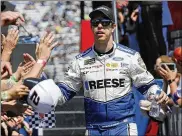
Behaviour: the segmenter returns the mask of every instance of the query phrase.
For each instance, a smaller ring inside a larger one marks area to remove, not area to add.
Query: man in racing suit
[[[71,62],[67,71],[65,75],[65,80],[58,83],[57,84],[60,89],[59,99],[59,103],[63,104],[64,103],[74,97],[83,85],[84,95],[84,100],[87,132],[86,135],[114,135],[112,136],[121,135],[137,135],[137,127],[134,119],[135,115],[135,105],[134,96],[132,90],[132,85],[138,88],[138,90],[142,93],[148,98],[151,94],[155,94],[159,87],[155,83],[153,76],[147,71],[144,63],[139,53],[124,46],[117,44],[113,41],[112,33],[113,33],[116,25],[115,25],[111,9],[105,6],[101,6],[92,11],[89,15],[91,18],[91,26],[94,36],[95,42],[93,46],[84,52],[75,57],[75,59]],[[168,102],[168,98],[166,94],[162,91],[158,99],[158,103]]]

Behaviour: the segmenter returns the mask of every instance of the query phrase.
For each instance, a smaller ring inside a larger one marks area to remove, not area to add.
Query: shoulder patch
[[[89,53],[92,49],[92,47],[90,47],[90,48],[76,56],[76,60],[77,59],[84,56]]]
[[[133,55],[137,52],[136,51],[129,48],[123,45],[119,44],[117,44],[117,48],[122,51],[130,54]]]

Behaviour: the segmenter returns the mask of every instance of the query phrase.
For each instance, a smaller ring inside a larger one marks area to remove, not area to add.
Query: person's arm
[[[123,23],[125,18],[124,17],[121,11],[118,11],[119,22],[122,24]]]
[[[59,99],[59,103],[57,104],[61,105],[73,98],[81,88],[82,86],[82,80],[81,78],[79,66],[76,57],[69,65],[68,70],[65,72],[64,81],[60,81],[57,83],[56,83],[57,85],[60,89],[60,95],[61,97]]]
[[[154,78],[151,74],[151,73],[147,71],[146,67],[139,53],[135,53],[131,60],[130,71],[130,76],[134,85],[146,98],[147,99],[150,101],[151,96],[155,96],[157,91],[160,90],[161,92],[157,100],[158,103],[163,103],[163,102],[167,103],[169,99],[165,92],[156,84]]]
[[[1,80],[1,91],[3,91],[9,89],[15,85],[17,81],[14,75],[12,75],[9,79],[3,80]]]
[[[177,91],[170,95],[174,103],[181,107],[182,107],[182,101],[181,90],[177,90]],[[177,92],[180,91],[180,93]]]
[[[24,95],[28,95],[29,92],[28,87],[27,87],[23,85],[18,85],[18,84],[14,86],[8,90],[1,92],[1,100],[6,101],[17,99],[18,99],[24,96]]]
[[[167,93],[168,89],[168,82],[167,81],[163,79],[163,86],[162,90]],[[171,97],[169,97],[170,94],[168,94],[169,99],[168,105],[171,107],[175,104],[174,103]]]
[[[181,98],[177,100],[177,102],[180,108],[182,108],[182,98]]]
[[[133,13],[132,11],[130,18],[132,19],[132,21],[136,22],[138,18],[139,14],[139,9],[138,8],[134,10],[133,9]]]
[[[7,31],[9,32],[8,33],[6,38],[2,33],[3,42],[4,40],[3,45],[3,49],[2,53],[1,60],[6,61],[10,61],[10,59],[12,52],[16,46],[17,44],[17,42],[19,38],[18,34],[19,32],[19,30],[15,29],[11,29]]]
[[[25,79],[31,77],[38,77],[43,70],[43,69],[45,65],[46,64],[43,64],[47,62],[45,60],[41,60],[45,62],[39,63],[36,62],[31,70],[28,74],[23,77],[23,79]]]
[[[167,65],[165,65],[165,69],[161,67],[158,67],[158,71],[159,73],[163,78],[163,79],[167,81],[169,85],[171,94],[174,94],[172,93],[176,92],[177,86],[177,84],[175,80],[177,77],[177,68],[174,72],[169,69]]]
[[[65,74],[64,79],[62,82],[61,80],[56,83],[51,79],[43,80],[42,80],[39,78],[28,78],[23,81],[23,84],[29,87],[30,92],[32,91],[32,87],[34,92],[35,90],[38,92],[42,90],[49,92],[49,96],[51,95],[52,100],[53,98],[52,106],[53,104],[55,108],[56,105],[62,105],[66,102],[73,98],[81,88],[82,86],[82,79],[80,75],[80,68],[77,62],[77,61],[76,57],[70,64],[68,69]],[[41,109],[37,109],[38,111],[42,113],[45,112],[49,112],[47,111],[48,110],[44,111]],[[41,96],[42,95],[38,96],[41,97]]]
[[[167,93],[168,87],[168,82],[167,81],[163,79],[163,85],[162,90]]]
[[[1,61],[1,79],[5,78],[5,77],[13,75],[12,74],[12,67],[10,63],[11,62]]]
[[[52,43],[55,37],[53,34],[54,33],[48,33],[50,34],[46,34],[40,41],[40,44],[38,48],[37,55],[36,53],[37,59],[37,60],[33,67],[29,73],[23,77],[23,79],[31,77],[36,77],[40,76],[41,72],[42,74],[43,69],[45,66],[51,54],[52,49],[56,46],[57,46],[58,42]]]
[[[23,54],[24,58],[24,61],[20,63],[15,73],[13,73],[13,75],[8,79],[1,80],[1,90],[5,90],[9,89],[15,85],[15,83],[16,85],[18,81],[30,71],[31,71],[32,68],[35,63],[35,61],[32,56],[27,53],[25,53]]]

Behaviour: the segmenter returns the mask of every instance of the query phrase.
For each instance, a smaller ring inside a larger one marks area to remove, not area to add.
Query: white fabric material
[[[32,106],[35,111],[42,113],[47,113],[54,109],[57,104],[59,97],[61,97],[60,89],[59,88],[54,82],[52,79],[50,79],[42,81],[36,85],[31,89],[27,99],[28,103]]]
[[[150,111],[151,103],[150,101],[146,100],[140,100],[140,107],[142,111],[143,114],[148,116],[146,113],[146,111]],[[164,120],[167,115],[167,111],[166,106],[165,107],[161,107],[160,109],[160,113],[158,117],[154,118],[159,121],[164,121]]]
[[[129,123],[128,126],[128,130],[129,132],[128,131],[129,136],[138,136],[138,132],[136,123]]]
[[[84,52],[80,54],[70,63],[68,71],[66,73],[64,83],[69,86],[72,90],[79,91],[83,83],[84,92],[84,96],[92,99],[98,101],[105,102],[119,98],[131,92],[132,88],[131,87],[132,82],[136,87],[140,87],[149,83],[154,80],[153,76],[147,71],[142,59],[139,53],[132,50],[123,46],[118,46],[114,43],[114,49],[112,53],[103,55],[104,56],[98,56],[93,47]],[[108,84],[105,86],[112,86],[110,87],[103,87],[105,82]],[[104,81],[105,78],[108,81]],[[123,80],[123,86],[121,83]]]

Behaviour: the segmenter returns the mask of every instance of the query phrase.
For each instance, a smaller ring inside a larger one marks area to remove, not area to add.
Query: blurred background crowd
[[[1,57],[1,134],[6,136],[13,135],[37,135],[36,131],[31,130],[27,116],[34,114],[33,111],[29,105],[24,105],[19,101],[16,100],[21,98],[28,93],[28,88],[24,85],[22,85],[22,79],[34,76],[44,78],[45,75],[57,81],[64,79],[64,72],[67,68],[67,64],[71,60],[80,52],[81,40],[81,21],[90,19],[88,15],[92,10],[94,8],[101,5],[106,5],[112,8],[113,4],[111,1],[43,1],[39,2],[25,1],[11,1],[7,2],[1,2]],[[171,106],[181,107],[181,92],[182,80],[181,76],[182,70],[182,18],[182,2],[162,1],[157,2],[117,0],[116,6],[117,12],[118,42],[135,50],[139,51],[148,69],[155,77],[163,80],[163,88],[171,97]],[[37,60],[41,58],[40,52],[44,53],[48,46],[45,42],[41,43],[41,38],[47,38],[47,41],[53,42],[58,41],[58,45],[54,48],[49,49],[51,53],[45,67],[41,68],[39,73],[32,75],[32,71],[35,73],[36,64]],[[160,63],[170,63],[175,69],[171,69],[166,65],[162,67]],[[16,11],[15,13],[6,11]],[[51,39],[53,33],[55,37]],[[181,129],[178,134],[182,134]],[[8,23],[8,15],[10,20]],[[40,75],[40,71],[44,73]],[[46,31],[48,34],[45,36]]]

